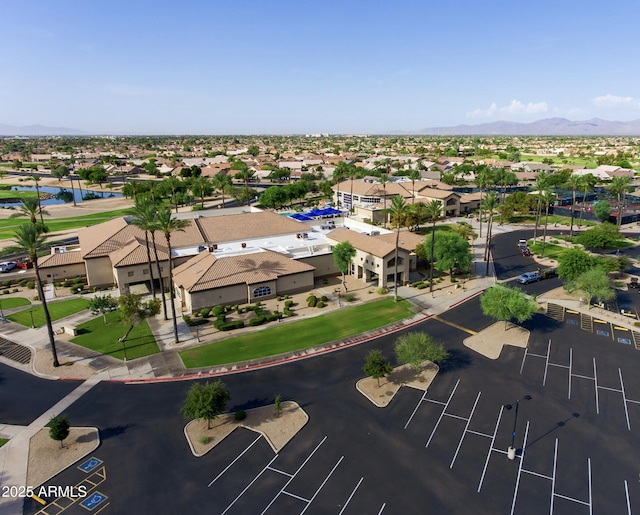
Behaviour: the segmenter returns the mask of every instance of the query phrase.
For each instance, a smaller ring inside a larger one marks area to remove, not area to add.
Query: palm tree
[[[201,198],[201,209],[204,209],[204,197],[207,192],[211,193],[210,192],[211,183],[208,177],[201,175],[193,180],[191,184],[191,190],[194,195],[199,195]]]
[[[617,217],[617,225],[620,229],[621,224],[626,193],[630,191],[629,187],[631,180],[629,177],[614,177],[606,188],[608,192],[617,195],[617,208],[618,212]]]
[[[38,250],[44,246],[46,241],[46,236],[43,235],[36,224],[29,223],[18,226],[15,232],[14,240],[16,245],[7,251],[26,253],[33,264],[34,268],[39,300],[41,301],[47,327],[54,368],[59,366],[51,318],[48,310],[41,277],[39,272],[38,261]]]
[[[178,211],[178,207],[177,196],[176,194],[181,185],[181,180],[174,176],[172,176],[165,179],[166,182],[172,193],[172,199],[174,203],[176,214]]]
[[[573,174],[568,177],[567,185],[571,188],[572,192],[571,216],[570,229],[570,235],[573,235],[573,227],[575,215],[576,192],[582,183],[581,176]]]
[[[546,210],[545,213],[545,221],[543,234],[543,238],[541,250],[541,257],[544,257],[544,250],[545,246],[547,229],[548,221],[549,210],[550,204],[554,202],[557,196],[550,190],[546,190],[542,192],[541,198]]]
[[[230,177],[221,173],[219,173],[214,176],[212,180],[213,186],[216,190],[220,191],[222,195],[222,207],[225,208],[225,204],[224,195],[226,190],[231,186],[232,182]]]
[[[420,171],[416,169],[412,169],[409,173],[409,177],[412,182],[412,204],[414,204],[415,200],[415,181],[419,179],[420,179],[421,175],[420,176]]]
[[[589,173],[581,176],[581,182],[584,189],[581,210],[578,225],[580,229],[583,218],[584,210],[585,212],[586,199],[588,191],[592,191],[597,183],[597,178],[593,174]]]
[[[163,233],[166,238],[169,261],[169,267],[168,271],[169,279],[169,292],[171,303],[173,323],[175,343],[179,343],[176,313],[174,297],[172,274],[171,233],[178,231],[184,231],[184,228],[190,225],[190,221],[172,218],[171,208],[165,208],[158,211],[155,227]]]
[[[349,212],[352,213],[354,212],[353,201],[353,182],[356,175],[356,167],[352,165],[353,166],[349,167],[348,173],[350,180],[350,207]]]
[[[37,200],[39,209],[39,213],[42,225],[44,226],[43,214],[41,209],[39,188],[38,184],[40,180],[40,176],[34,175],[33,174],[32,179],[35,183],[36,190],[37,194]]]
[[[151,289],[152,295],[155,299],[156,295],[155,284],[153,270],[151,260],[151,255],[149,241],[149,232],[154,230],[156,211],[155,205],[150,198],[142,198],[136,199],[135,206],[133,210],[133,217],[130,221],[131,224],[144,231],[148,266],[149,266]]]
[[[534,243],[537,237],[537,232],[539,224],[541,213],[542,202],[541,195],[542,190],[544,190],[546,186],[548,178],[548,174],[544,170],[539,172],[536,179],[537,197],[537,201],[536,216],[534,230]]]
[[[475,182],[479,189],[480,197],[479,220],[479,237],[482,237],[482,211],[483,189],[489,185],[491,178],[491,174],[487,166],[485,165],[481,168],[479,167],[476,171]]]
[[[485,275],[488,275],[489,271],[489,258],[491,245],[492,231],[493,217],[499,203],[496,193],[492,191],[493,192],[488,193],[484,199],[482,205],[483,210],[487,212],[489,216],[487,224],[486,241],[484,259],[486,262],[486,266]]]
[[[14,213],[8,218],[16,218],[26,216],[29,218],[32,225],[37,226],[39,233],[45,233],[49,231],[44,224],[44,222],[38,222],[38,217],[39,215],[42,221],[42,214],[48,214],[44,208],[42,208],[38,199],[33,197],[22,197],[22,203],[19,207],[19,212]]]
[[[436,233],[435,230],[436,222],[441,215],[443,207],[441,202],[437,200],[433,200],[425,205],[425,211],[426,217],[432,221],[431,242],[430,274],[430,293],[433,293],[433,281],[434,259],[435,237]]]
[[[389,182],[388,177],[386,174],[382,174],[379,180],[379,181],[383,188],[383,192],[384,212],[384,226],[386,227],[387,222],[388,218],[388,214],[386,210],[387,208],[386,186],[386,184]]]
[[[254,176],[255,172],[247,167],[237,173],[236,173],[235,177],[243,180],[245,188],[245,197],[247,204],[247,206],[250,205],[250,201],[248,193],[248,183]]]
[[[398,279],[398,256],[400,228],[405,226],[406,224],[409,212],[408,206],[400,195],[395,195],[392,199],[392,205],[390,211],[391,215],[391,219],[396,228],[395,259],[394,284],[394,299],[397,303],[398,297],[397,293]]]

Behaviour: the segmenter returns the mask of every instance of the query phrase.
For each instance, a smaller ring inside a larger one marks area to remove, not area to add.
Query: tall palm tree
[[[181,185],[182,181],[174,176],[164,179],[171,190],[172,194],[172,199],[174,203],[176,213],[178,212],[178,208],[177,193]]]
[[[499,202],[498,197],[495,192],[492,191],[485,196],[482,207],[489,217],[487,224],[486,240],[484,256],[484,260],[486,261],[486,266],[485,275],[488,275],[489,271],[489,260],[491,244],[492,235],[493,217],[498,206]]]
[[[482,215],[482,211],[483,189],[489,185],[491,181],[491,174],[487,166],[483,164],[482,168],[478,167],[476,171],[475,182],[479,189],[480,196],[479,219],[479,237],[482,237],[482,223],[483,219]]]
[[[580,175],[573,174],[568,177],[567,185],[571,188],[572,192],[571,216],[570,229],[570,235],[573,235],[573,229],[575,214],[576,193],[578,188],[580,188],[582,181]]]
[[[548,180],[548,174],[543,170],[538,173],[536,180],[537,198],[536,219],[535,217],[534,235],[533,239],[536,240],[537,236],[537,232],[540,220],[542,204],[541,192],[546,188]]]
[[[37,200],[39,208],[39,213],[42,225],[44,226],[43,214],[41,209],[39,188],[38,184],[40,180],[40,177],[34,174],[32,177],[32,179],[35,183],[36,190],[37,194]]]
[[[133,217],[130,221],[131,224],[144,231],[147,259],[150,275],[151,291],[154,298],[156,297],[155,283],[154,278],[149,241],[149,232],[154,230],[154,227],[156,215],[156,209],[152,200],[146,197],[142,197],[136,200],[133,212]]]
[[[414,204],[415,200],[415,181],[419,179],[420,179],[421,175],[420,176],[420,171],[416,169],[412,169],[409,173],[409,177],[412,182],[412,202],[410,203]]]
[[[626,193],[630,191],[629,187],[631,180],[629,177],[614,177],[606,188],[608,192],[617,196],[617,208],[618,212],[617,217],[617,225],[620,229],[621,224]]]
[[[397,293],[398,279],[398,255],[400,231],[401,227],[406,226],[409,213],[408,206],[400,195],[395,195],[392,199],[392,204],[390,209],[391,215],[391,219],[396,228],[395,259],[394,284],[394,299],[397,303],[398,297]]]
[[[190,225],[190,221],[172,218],[171,208],[165,208],[158,211],[156,222],[156,228],[164,234],[167,244],[169,259],[169,267],[168,271],[169,279],[169,296],[171,304],[175,343],[179,343],[176,313],[174,297],[172,274],[171,233],[178,231],[184,231],[184,228]]]
[[[435,228],[436,222],[442,214],[443,206],[441,202],[437,200],[433,200],[425,205],[425,211],[426,217],[432,221],[431,242],[430,274],[430,293],[433,293],[433,281],[434,259],[435,240],[436,232]]]
[[[235,177],[243,180],[244,184],[245,193],[245,197],[247,204],[247,206],[250,205],[250,201],[248,193],[248,183],[254,176],[255,172],[247,167],[237,173],[236,173]]]
[[[201,199],[201,209],[204,209],[204,198],[208,191],[210,194],[211,183],[208,177],[200,175],[192,181],[190,188],[194,195],[199,195]]]
[[[34,268],[39,300],[41,301],[47,327],[54,368],[59,366],[51,318],[48,310],[41,277],[40,276],[38,262],[38,250],[44,246],[47,238],[40,231],[36,224],[29,223],[18,226],[15,231],[14,240],[16,245],[7,250],[26,253],[33,264]]]
[[[225,205],[224,195],[226,190],[231,186],[232,182],[230,177],[221,173],[219,173],[214,176],[212,180],[213,186],[216,190],[220,191],[222,195],[222,206],[224,209]]]
[[[388,218],[388,214],[386,210],[388,208],[387,207],[386,185],[389,181],[387,175],[383,173],[379,179],[379,181],[383,188],[383,192],[384,212],[384,226],[386,227],[387,222]]]
[[[39,231],[42,233],[47,232],[44,222],[38,223],[38,216],[42,217],[43,214],[48,214],[44,208],[42,208],[38,199],[33,197],[25,197],[21,199],[21,204],[18,212],[12,214],[9,218],[27,217],[30,219],[30,223],[35,226],[39,226]]]
[[[583,189],[584,190],[580,215],[578,223],[578,226],[580,229],[585,209],[587,194],[589,191],[593,191],[594,188],[597,183],[597,178],[593,174],[589,173],[581,176],[581,181]]]
[[[354,213],[353,201],[353,182],[356,176],[356,167],[352,165],[352,166],[349,167],[348,173],[350,180],[350,207],[349,211],[350,213]]]
[[[542,192],[542,201],[545,206],[545,220],[543,233],[543,237],[541,249],[541,257],[544,257],[544,251],[547,231],[549,210],[550,205],[556,200],[556,195],[550,190],[546,190]]]

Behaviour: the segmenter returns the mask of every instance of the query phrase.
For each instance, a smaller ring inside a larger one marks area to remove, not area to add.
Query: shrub
[[[313,295],[308,296],[306,300],[308,302],[312,299],[316,299],[316,296],[312,294]]]
[[[355,296],[352,294],[346,294],[345,296],[345,300],[348,302],[353,302],[355,300]]]
[[[285,307],[284,310],[284,315],[288,317],[294,316],[293,315],[293,313],[289,308]]]
[[[222,306],[216,306],[212,308],[210,312],[212,316],[216,316],[216,317],[224,313],[224,307]]]
[[[6,287],[11,285],[11,280],[4,280],[2,284]]]
[[[267,321],[267,318],[265,317],[257,317],[255,318],[254,318],[249,321],[249,325],[253,327],[253,326],[257,326],[261,325]]]
[[[276,321],[282,318],[282,314],[279,312],[274,312],[273,314],[269,315],[267,315],[266,319],[270,322]]]
[[[286,300],[284,304],[285,308],[287,307],[291,307],[293,304],[293,300]]]
[[[389,291],[390,290],[386,287],[381,287],[377,289],[377,293],[380,295],[384,295],[388,293]]]
[[[229,321],[231,322],[226,322],[220,323],[216,322],[218,325],[215,327],[221,331],[227,331],[235,329],[243,328],[244,326],[244,322],[242,321]]]
[[[414,287],[418,287],[420,285],[424,284],[423,281],[418,281],[411,283],[411,286]]]
[[[65,287],[69,287],[73,285],[73,283],[74,282],[66,280],[68,281],[66,281],[62,282],[62,286]]]
[[[618,288],[622,288],[624,285],[624,283],[620,281],[615,281],[614,283],[614,287]]]
[[[19,289],[17,288],[15,288],[11,291],[14,293],[20,292],[19,291]]]
[[[281,296],[277,296],[277,301],[281,301],[282,300]]]
[[[34,289],[35,284],[34,281],[29,281],[26,283],[26,287],[29,289]]]
[[[39,300],[39,296],[38,295],[34,295],[36,296],[33,296],[32,300],[37,301]]]
[[[204,318],[208,317],[211,311],[211,309],[209,308],[204,308],[200,310],[199,315]]]
[[[84,278],[80,276],[74,279],[73,282],[77,284],[84,283]]]
[[[5,294],[9,294],[9,289],[6,289],[2,290],[2,293]]]
[[[317,303],[317,300],[315,296],[313,296],[309,298],[307,303],[308,307],[315,307]]]
[[[428,286],[424,283],[421,283],[416,286],[417,289],[421,290],[427,287]]]
[[[325,295],[324,295],[319,299],[323,302],[326,303],[328,300],[327,296]]]
[[[210,439],[210,437],[208,436],[201,436],[199,440],[199,443],[202,445],[206,445],[209,443]]]
[[[325,307],[325,303],[321,300],[322,301],[317,302],[316,307],[321,308]]]
[[[246,412],[243,410],[239,410],[235,412],[235,420],[238,421],[244,420],[246,417]]]
[[[450,282],[452,283],[456,283],[457,281],[457,279],[455,277],[451,276],[450,278]]]

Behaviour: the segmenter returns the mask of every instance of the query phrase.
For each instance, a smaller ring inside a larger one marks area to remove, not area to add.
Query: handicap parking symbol
[[[107,496],[98,492],[95,492],[90,496],[79,504],[83,505],[82,506],[89,510],[92,510],[107,499]]]
[[[78,468],[86,473],[88,473],[98,466],[102,464],[103,462],[97,458],[93,457],[88,460],[79,466],[78,467]]]
[[[630,345],[631,344],[631,340],[629,339],[618,337],[618,342],[624,344]]]

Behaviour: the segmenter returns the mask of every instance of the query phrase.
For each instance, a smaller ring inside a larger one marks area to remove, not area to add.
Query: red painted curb
[[[161,378],[137,379],[110,379],[109,382],[119,382],[127,384],[144,384],[161,382],[191,380],[227,375],[257,370],[270,367],[284,364],[312,357],[339,350],[361,343],[372,340],[381,336],[399,331],[425,321],[434,316],[431,314],[420,319],[404,325],[387,330],[371,336],[348,341],[342,344],[337,344],[333,346],[320,349],[310,354],[290,356],[279,360],[253,365],[249,365],[232,370],[219,371],[215,371],[207,373],[191,374],[182,376]]]
[[[487,290],[481,290],[465,298],[460,300],[455,303],[450,305],[448,309],[450,309],[462,303],[483,293]]]

